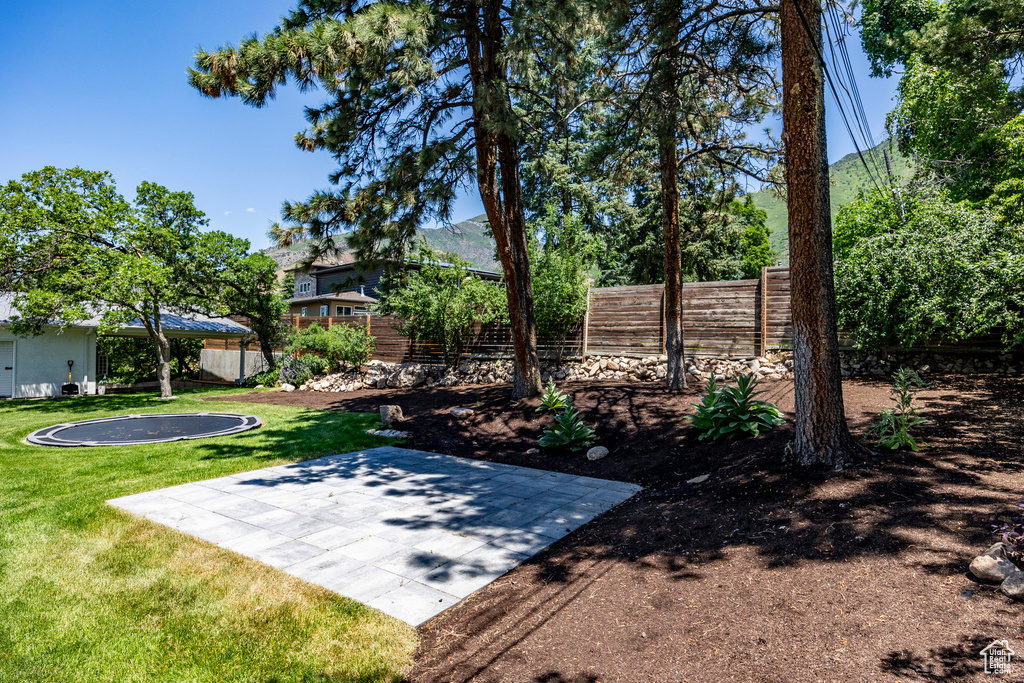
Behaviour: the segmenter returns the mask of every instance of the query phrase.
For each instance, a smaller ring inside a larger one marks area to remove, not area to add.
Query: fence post
[[[586,304],[583,329],[582,342],[581,360],[584,361],[586,360],[588,341],[589,320],[591,296],[591,288],[589,284],[588,285]]]
[[[766,353],[767,347],[768,323],[768,267],[762,267],[761,284],[761,305],[760,336],[760,351],[759,355],[763,358]]]

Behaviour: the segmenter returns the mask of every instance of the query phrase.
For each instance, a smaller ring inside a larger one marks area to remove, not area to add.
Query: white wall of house
[[[0,357],[6,357],[5,353],[13,342],[13,377],[13,398],[33,398],[60,395],[62,385],[68,382],[68,360],[75,361],[71,371],[72,382],[78,384],[80,393],[96,394],[96,335],[94,330],[89,328],[68,328],[62,331],[48,330],[37,336],[20,337],[13,334],[8,328],[0,326]],[[0,396],[7,392],[2,376],[0,376]],[[0,373],[4,373],[7,365],[2,365]]]

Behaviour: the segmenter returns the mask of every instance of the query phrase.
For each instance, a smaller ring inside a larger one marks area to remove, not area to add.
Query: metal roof
[[[183,315],[169,310],[161,310],[161,324],[167,337],[184,337],[239,338],[251,334],[251,329],[228,318],[198,314]],[[11,317],[18,312],[13,305],[14,294],[9,293],[0,293],[0,325],[11,325]],[[114,335],[137,336],[144,336],[148,334],[140,319],[135,319],[116,331]],[[100,323],[100,314],[66,326],[77,328],[96,328]]]

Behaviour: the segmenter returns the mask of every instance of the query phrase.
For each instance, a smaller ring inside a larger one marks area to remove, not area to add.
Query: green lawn
[[[379,420],[373,415],[324,412],[258,404],[201,402],[200,397],[233,390],[202,390],[169,402],[148,394],[0,403],[0,681],[262,681],[387,681],[399,679],[415,645],[415,631],[399,621],[259,563],[112,508],[105,499],[317,456],[383,445],[385,440],[364,433]],[[23,439],[33,430],[59,422],[130,413],[212,411],[257,414],[266,424],[257,430],[222,438],[132,447],[63,449],[28,445]]]

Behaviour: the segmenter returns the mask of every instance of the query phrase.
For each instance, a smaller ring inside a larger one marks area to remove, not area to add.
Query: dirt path
[[[1024,380],[946,378],[920,394],[922,415],[934,421],[920,430],[930,446],[919,453],[890,454],[839,474],[797,471],[780,460],[789,430],[729,444],[706,444],[692,438],[682,418],[697,395],[672,396],[650,386],[592,382],[564,386],[612,454],[597,463],[576,455],[526,455],[548,418],[535,414],[536,401],[509,402],[505,386],[322,394],[307,392],[253,394],[241,399],[340,410],[374,410],[382,403],[398,403],[405,410],[414,448],[641,483],[647,489],[419,629],[423,638],[410,681],[846,681],[1021,680],[1024,676],[1024,606],[969,578],[965,570],[971,557],[995,540],[984,524],[995,514],[1009,513],[1024,492]],[[847,414],[856,433],[888,402],[888,384],[858,381],[845,384]],[[983,675],[978,652],[994,638],[1007,638],[1021,657],[1009,679]],[[765,397],[792,411],[791,385],[773,384]],[[457,424],[446,411],[461,404],[477,411],[471,420]],[[708,482],[692,486],[684,481],[698,474],[711,474]]]

